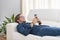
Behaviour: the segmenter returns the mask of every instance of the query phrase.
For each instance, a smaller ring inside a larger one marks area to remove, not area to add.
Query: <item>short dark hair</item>
[[[15,18],[15,22],[20,23],[16,20],[19,20],[19,16],[22,14],[20,13],[16,15]]]

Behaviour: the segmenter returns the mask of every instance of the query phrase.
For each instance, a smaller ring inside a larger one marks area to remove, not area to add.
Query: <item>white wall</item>
[[[27,20],[27,17],[30,10],[39,9],[60,9],[60,0],[23,0],[23,12]],[[59,15],[58,13],[57,15]]]
[[[4,20],[5,19],[4,16],[10,17],[13,13],[15,14],[20,13],[20,0],[0,0],[0,21]]]

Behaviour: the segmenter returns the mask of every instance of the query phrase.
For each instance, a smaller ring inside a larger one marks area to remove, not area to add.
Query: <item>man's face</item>
[[[24,22],[25,21],[25,17],[22,15],[20,15],[19,18],[18,22]]]

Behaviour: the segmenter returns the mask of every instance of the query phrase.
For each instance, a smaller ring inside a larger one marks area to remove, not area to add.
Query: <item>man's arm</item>
[[[30,25],[31,25],[32,28],[34,24],[37,23],[40,25],[41,25],[41,22],[38,17],[37,17],[33,18],[33,19]]]

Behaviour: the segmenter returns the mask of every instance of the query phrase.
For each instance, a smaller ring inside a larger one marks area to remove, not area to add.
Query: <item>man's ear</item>
[[[19,22],[19,20],[16,21]]]

